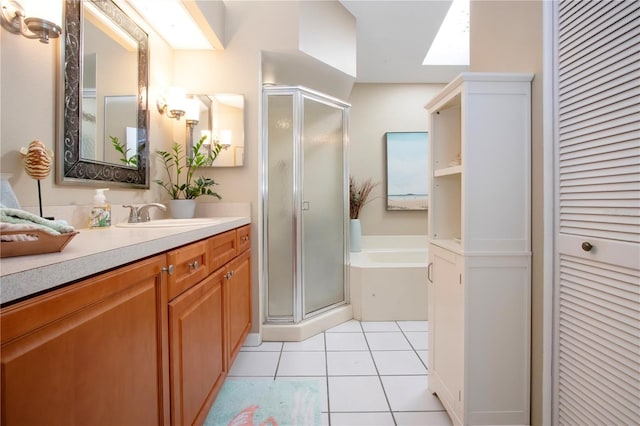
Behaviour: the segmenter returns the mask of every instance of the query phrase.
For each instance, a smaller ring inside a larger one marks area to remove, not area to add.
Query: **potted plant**
[[[361,225],[359,219],[361,211],[366,204],[371,201],[369,198],[371,192],[378,184],[372,182],[370,178],[360,183],[357,182],[353,176],[350,176],[349,182],[350,204],[350,251],[355,252],[361,251]]]
[[[172,217],[193,217],[195,210],[195,199],[202,195],[211,195],[221,200],[221,196],[212,189],[217,184],[213,179],[201,176],[194,177],[195,171],[201,167],[211,165],[221,150],[222,146],[217,144],[212,147],[211,152],[203,153],[202,147],[207,136],[203,136],[194,146],[190,156],[183,154],[183,147],[178,143],[174,143],[170,151],[159,150],[155,152],[161,160],[168,177],[168,182],[158,179],[153,181],[163,187],[170,196],[169,209]],[[184,204],[188,206],[179,207]]]

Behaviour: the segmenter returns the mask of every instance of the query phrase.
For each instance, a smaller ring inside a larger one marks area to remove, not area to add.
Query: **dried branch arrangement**
[[[358,219],[362,209],[370,200],[368,199],[372,190],[379,184],[377,183],[372,183],[371,178],[366,180],[361,183],[358,183],[353,176],[350,176],[349,182],[350,202],[350,219]]]

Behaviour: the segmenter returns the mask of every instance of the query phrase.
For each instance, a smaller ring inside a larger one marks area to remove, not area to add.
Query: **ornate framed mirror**
[[[59,126],[57,146],[56,183],[101,186],[120,186],[142,188],[149,188],[148,105],[147,97],[148,75],[148,35],[111,0],[65,0],[64,17],[59,105]]]

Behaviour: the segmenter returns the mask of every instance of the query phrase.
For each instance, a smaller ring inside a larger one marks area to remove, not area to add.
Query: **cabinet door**
[[[429,367],[433,382],[432,390],[436,391],[444,404],[449,410],[453,410],[459,415],[461,420],[463,399],[464,355],[464,294],[459,255],[431,244],[430,251],[433,264],[431,274],[433,282],[431,287],[433,291],[428,295],[434,299],[430,305],[430,314],[434,321],[430,325],[430,336],[433,346],[429,348],[431,355]]]
[[[166,336],[166,281],[162,272],[165,256],[157,256],[3,309],[0,322],[2,330],[1,421],[2,425],[156,425],[169,423],[169,396],[161,390],[168,385],[168,348]]]
[[[172,425],[190,425],[204,422],[209,409],[223,382],[226,375],[224,358],[223,337],[223,271],[219,270],[169,303],[169,324],[171,360],[170,365],[172,405]]]
[[[231,262],[226,269],[227,271],[224,285],[225,293],[225,309],[227,314],[228,346],[227,346],[229,366],[231,365],[251,327],[251,284],[250,261],[250,251],[246,251]]]

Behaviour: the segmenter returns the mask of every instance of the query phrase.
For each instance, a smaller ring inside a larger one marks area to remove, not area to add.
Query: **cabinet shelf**
[[[434,171],[434,177],[440,177],[452,175],[457,174],[461,174],[462,172],[462,165],[459,165],[455,166],[438,169]]]

